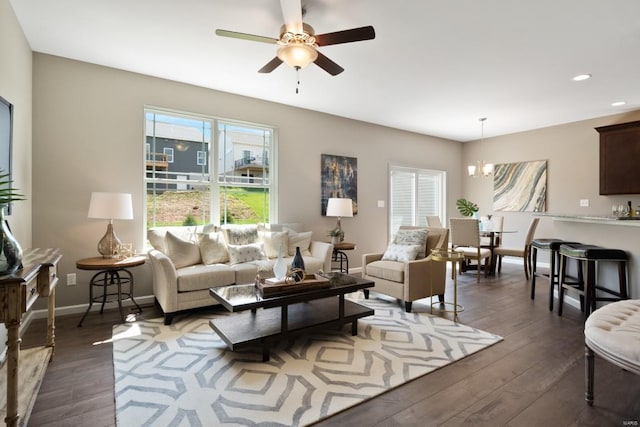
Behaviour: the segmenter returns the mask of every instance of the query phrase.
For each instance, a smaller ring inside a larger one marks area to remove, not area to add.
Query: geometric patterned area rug
[[[295,337],[272,345],[270,362],[263,362],[260,348],[231,352],[210,327],[208,321],[212,317],[231,315],[225,313],[206,315],[194,314],[165,327],[162,318],[114,326],[113,332],[116,420],[119,427],[140,426],[299,426],[309,425],[501,341],[502,337],[424,313],[407,313],[394,301],[375,298],[374,294],[366,301],[359,292],[346,296],[375,309],[375,315],[358,320],[358,336],[352,336],[350,327]]]

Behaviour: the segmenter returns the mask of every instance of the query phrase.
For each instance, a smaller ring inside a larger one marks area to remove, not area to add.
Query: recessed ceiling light
[[[591,78],[592,75],[590,74],[581,74],[573,77],[573,80],[576,81],[583,81],[588,79]]]
[[[626,101],[619,101],[611,103],[611,106],[616,107],[626,105]]]

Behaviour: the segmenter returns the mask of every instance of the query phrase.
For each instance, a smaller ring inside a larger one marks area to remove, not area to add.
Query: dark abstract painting
[[[321,213],[324,217],[326,213],[327,202],[329,198],[350,198],[353,202],[353,214],[357,215],[357,158],[322,154],[321,157]]]

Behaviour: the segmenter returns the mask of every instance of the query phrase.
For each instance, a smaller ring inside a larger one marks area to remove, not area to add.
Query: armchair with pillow
[[[364,254],[362,260],[362,278],[375,281],[375,286],[369,290],[394,297],[404,302],[406,312],[411,312],[413,301],[431,296],[438,295],[440,301],[444,301],[444,296],[446,285],[446,263],[431,260],[431,250],[438,248],[447,249],[449,232],[447,228],[401,226],[384,253]],[[365,297],[368,297],[368,291],[365,291]]]
[[[286,262],[290,264],[297,246],[300,247],[308,272],[330,271],[333,246],[327,242],[312,241],[312,233],[300,231],[295,225],[251,224],[252,225],[192,226],[160,227],[149,229],[147,235],[149,241],[153,247],[148,253],[153,276],[154,296],[164,312],[165,324],[170,324],[175,313],[184,310],[216,304],[215,300],[209,295],[208,288],[238,283],[252,283],[257,273],[266,278],[273,277],[273,265],[281,247]]]

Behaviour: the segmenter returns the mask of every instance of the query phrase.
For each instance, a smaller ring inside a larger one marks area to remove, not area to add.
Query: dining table
[[[489,275],[495,275],[497,260],[494,254],[494,250],[497,245],[496,243],[498,238],[501,238],[503,234],[516,233],[519,231],[515,230],[500,230],[484,229],[480,231],[480,236],[485,237],[489,239],[489,243],[488,247],[491,253],[490,262]]]

